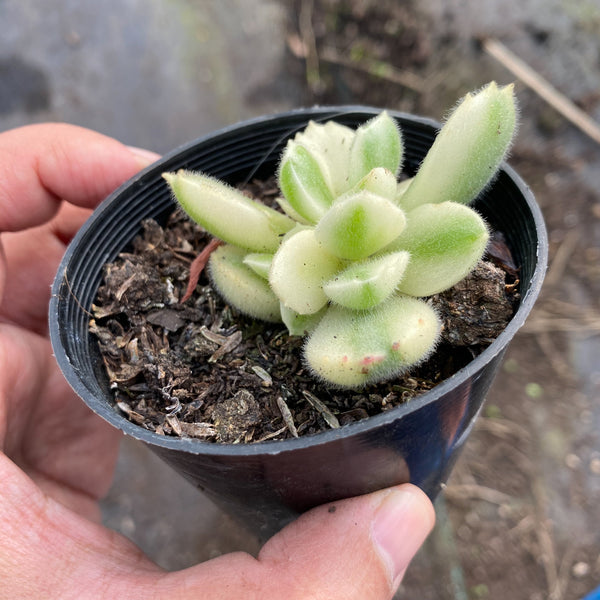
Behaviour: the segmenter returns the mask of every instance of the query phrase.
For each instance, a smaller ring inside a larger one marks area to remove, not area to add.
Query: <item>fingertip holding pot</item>
[[[53,284],[50,308],[50,334],[57,361],[70,385],[94,412],[128,435],[143,442],[224,509],[265,539],[300,513],[317,505],[410,481],[434,498],[447,478],[483,404],[507,346],[526,319],[540,291],[546,267],[548,245],[543,218],[530,189],[512,169],[505,164],[492,185],[478,198],[475,207],[493,228],[502,232],[519,269],[520,299],[515,315],[500,336],[469,364],[431,390],[405,404],[359,422],[313,435],[281,441],[268,441],[252,444],[218,444],[159,435],[130,422],[116,407],[95,338],[89,333],[89,312],[102,278],[103,266],[117,257],[141,230],[141,221],[150,217],[162,222],[174,207],[170,191],[161,176],[163,172],[184,169],[200,171],[234,184],[251,178],[272,175],[287,139],[306,126],[309,120],[334,120],[354,128],[380,112],[372,108],[352,106],[302,109],[240,123],[194,141],[171,152],[120,187],[99,206],[68,247]],[[428,119],[389,111],[402,127],[405,146],[405,172],[414,173],[434,140],[439,125]]]

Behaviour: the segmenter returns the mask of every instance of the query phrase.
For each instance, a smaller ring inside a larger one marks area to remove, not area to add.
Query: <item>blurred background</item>
[[[550,267],[540,301],[510,349],[474,431],[444,493],[437,503],[438,525],[410,569],[397,598],[432,600],[468,600],[506,598],[513,600],[579,600],[600,584],[600,172],[600,0],[585,0],[195,0],[0,0],[0,131],[38,121],[63,121],[92,128],[131,144],[163,153],[189,140],[242,119],[304,105],[353,103],[387,107],[439,118],[463,94],[493,79],[504,84],[514,81],[521,108],[521,129],[509,161],[534,190],[550,230]],[[178,569],[232,550],[258,551],[256,541],[144,448],[125,439],[112,491],[102,505],[106,524],[130,537],[164,568]]]

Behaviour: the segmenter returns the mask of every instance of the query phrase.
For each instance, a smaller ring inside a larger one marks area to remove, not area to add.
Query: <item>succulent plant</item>
[[[517,123],[513,86],[498,87],[493,81],[477,93],[467,94],[450,115],[414,177],[400,181],[403,153],[402,135],[395,120],[384,112],[354,130],[333,121],[322,124],[313,122],[287,142],[276,174],[282,195],[278,202],[281,212],[246,197],[243,193],[207,175],[186,171],[163,174],[178,201],[187,213],[210,233],[225,242],[211,254],[209,265],[211,279],[226,301],[254,318],[285,323],[291,335],[306,335],[304,358],[314,374],[334,386],[356,388],[396,376],[427,358],[435,347],[440,329],[439,317],[425,298],[449,288],[466,276],[483,256],[489,237],[487,224],[468,204],[491,182],[507,152]]]

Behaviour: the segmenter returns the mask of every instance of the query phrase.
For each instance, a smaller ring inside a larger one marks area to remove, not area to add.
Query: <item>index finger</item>
[[[55,215],[62,200],[83,207],[92,208],[117,187],[151,162],[151,153],[141,154],[111,138],[90,130],[67,124],[52,123],[32,125],[0,133],[0,231],[16,231],[40,225]]]

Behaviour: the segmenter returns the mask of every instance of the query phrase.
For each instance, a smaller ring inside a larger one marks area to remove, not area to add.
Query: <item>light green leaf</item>
[[[272,289],[286,307],[302,315],[317,313],[329,301],[322,288],[323,282],[328,279],[343,266],[342,261],[324,249],[315,237],[314,229],[302,229],[284,240],[280,248],[274,256],[270,271],[269,280]]]
[[[389,300],[370,311],[354,311],[336,306],[330,307],[310,337],[305,347],[305,356],[309,365],[317,376],[336,386],[358,388],[366,384],[386,380],[396,376],[425,359],[433,351],[440,329],[439,320],[434,310],[422,300],[405,296],[392,296]]]
[[[278,212],[246,197],[239,191],[214,178],[198,173],[181,170],[176,173],[163,173],[163,177],[171,188],[177,200],[189,216],[216,237],[228,243],[257,252],[274,252],[279,245],[282,235],[295,226],[295,222]]]
[[[304,225],[311,225],[311,223],[306,219],[294,210],[287,200],[283,197],[276,198],[277,205],[282,209],[285,214],[298,223]]]
[[[290,207],[304,219],[310,223],[316,223],[333,203],[334,197],[326,179],[321,165],[317,159],[308,149],[291,139],[287,145],[280,164],[278,175],[278,179],[281,190]]]
[[[283,322],[286,326],[290,335],[301,336],[307,335],[315,329],[328,308],[324,307],[316,313],[307,315],[301,315],[281,304],[280,309]]]
[[[249,253],[243,258],[243,263],[263,279],[268,280],[269,272],[274,254],[268,253]]]
[[[398,183],[395,191],[394,200],[396,204],[402,206],[402,198],[408,189],[412,182],[414,178],[408,178]]]
[[[403,211],[392,202],[382,197],[369,192],[363,191],[336,202],[323,217],[318,224],[315,230],[316,239],[331,253],[343,259],[363,259],[373,254],[394,240],[403,231],[405,224],[405,216]]]
[[[492,82],[475,94],[467,94],[451,115],[437,136],[418,171],[413,182],[402,198],[401,205],[407,211],[425,203],[437,203],[447,201],[469,203],[482,191],[495,175],[510,146],[515,131],[517,117],[512,85],[499,88]]]
[[[360,191],[367,191],[390,200],[395,200],[397,192],[397,179],[395,174],[386,168],[381,167],[377,167],[373,169],[358,182],[352,190],[354,193]]]
[[[281,321],[279,300],[275,295],[266,281],[245,265],[243,261],[246,254],[244,250],[230,245],[221,245],[211,255],[209,263],[209,271],[212,282],[227,302],[249,316],[271,322],[277,322]]]
[[[355,135],[355,131],[334,121],[329,121],[322,125],[311,120],[306,129],[295,136],[294,141],[303,146],[313,155],[320,165],[328,186],[335,198],[349,189],[348,179],[350,150]]]
[[[388,299],[397,287],[403,276],[410,257],[409,253],[401,251],[381,256],[359,263],[355,263],[338,273],[323,286],[323,290],[330,300],[344,307],[357,310],[367,310]]]
[[[403,151],[403,144],[400,130],[395,120],[384,111],[379,115],[365,123],[357,129],[350,153],[350,183],[355,184],[373,169],[377,167],[382,167],[397,175],[401,166]]]
[[[407,225],[401,236],[385,250],[404,250],[409,252],[411,257],[403,278],[397,288],[400,292],[414,296],[428,296],[450,288],[463,278],[473,269],[484,253],[489,236],[487,226],[481,217],[469,207],[461,204],[447,202],[438,204],[425,204],[409,212],[407,216]]]

